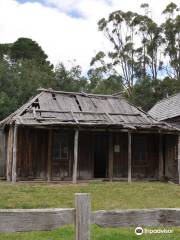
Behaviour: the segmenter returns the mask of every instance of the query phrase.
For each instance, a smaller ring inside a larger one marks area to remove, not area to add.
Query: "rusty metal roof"
[[[31,126],[38,125],[49,125],[86,126],[115,126],[120,128],[133,129],[159,129],[176,130],[171,125],[161,122],[159,122],[146,113],[127,102],[124,98],[110,95],[104,95],[69,92],[65,92],[43,89],[41,89],[40,93],[7,118],[0,122],[0,126],[9,125],[15,123],[21,125],[27,125]]]

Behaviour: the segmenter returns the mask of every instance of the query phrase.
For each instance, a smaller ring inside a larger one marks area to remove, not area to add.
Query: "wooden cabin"
[[[55,91],[51,90],[41,89],[40,93],[7,118],[0,122],[0,176],[14,182],[19,181],[37,180],[52,181],[71,181],[95,179],[119,180],[124,179],[130,181],[133,179],[149,179],[156,180],[165,178],[167,173],[166,170],[167,166],[171,169],[167,177],[172,180],[179,179],[178,166],[177,158],[178,154],[175,143],[171,140],[177,138],[178,134],[178,130],[167,123],[157,121],[149,115],[141,110],[130,104],[121,96],[104,95]]]

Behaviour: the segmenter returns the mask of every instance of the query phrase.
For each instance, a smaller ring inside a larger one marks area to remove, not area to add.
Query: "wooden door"
[[[113,136],[113,176],[119,178],[126,178],[128,175],[128,137],[127,133],[114,133]]]
[[[70,169],[69,164],[70,166],[69,159],[69,150],[68,137],[68,133],[56,132],[53,135],[53,142],[52,161],[52,178],[59,178],[63,180],[64,178],[69,177],[70,171]]]
[[[148,161],[147,140],[147,136],[142,134],[135,134],[134,136],[133,134],[132,147],[132,176],[135,177],[143,177],[143,178],[147,176],[147,172],[148,166],[150,164]]]

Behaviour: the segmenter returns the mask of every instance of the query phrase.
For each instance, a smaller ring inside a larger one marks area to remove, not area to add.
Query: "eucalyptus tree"
[[[172,78],[180,79],[180,14],[179,16],[180,9],[175,3],[171,2],[166,8],[163,12],[163,13],[166,18],[165,22],[162,25],[162,27],[164,35],[165,48],[164,55],[166,58],[169,64],[167,64],[166,69],[166,71],[169,77]]]
[[[99,63],[103,68],[106,75],[110,70],[114,76],[121,76],[122,80],[121,84],[126,88],[129,94],[131,94],[133,86],[135,81],[136,71],[135,41],[136,25],[134,21],[137,17],[137,13],[134,13],[130,11],[126,12],[120,10],[111,13],[107,19],[103,18],[99,20],[98,25],[99,31],[101,31],[105,34],[106,38],[110,41],[112,48],[108,53],[102,52],[97,53],[97,55],[92,59],[91,64],[92,65]]]
[[[161,68],[163,63],[161,57],[161,53],[163,41],[161,34],[162,29],[150,18],[148,16],[138,15],[135,21],[137,25],[138,29],[138,36],[140,39],[141,43],[139,48],[137,48],[138,57],[137,61],[139,65],[138,69],[142,71],[142,74],[137,76],[140,77],[144,77],[148,75],[154,80],[157,80],[158,76],[158,71],[162,69]]]

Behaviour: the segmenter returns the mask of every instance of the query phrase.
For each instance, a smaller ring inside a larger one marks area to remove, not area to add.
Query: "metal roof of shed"
[[[170,119],[175,117],[180,116],[180,93],[173,95],[170,97],[162,100],[158,102],[152,107],[148,113],[153,117],[158,120],[165,120]]]

